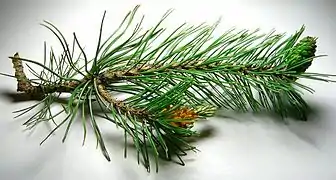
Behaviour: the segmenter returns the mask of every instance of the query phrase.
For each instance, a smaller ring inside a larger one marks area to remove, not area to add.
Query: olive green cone
[[[306,71],[309,67],[310,66],[316,51],[316,42],[317,38],[307,36],[309,37],[305,37],[301,40],[294,46],[293,50],[289,56],[289,61],[288,68],[299,73],[302,73]]]

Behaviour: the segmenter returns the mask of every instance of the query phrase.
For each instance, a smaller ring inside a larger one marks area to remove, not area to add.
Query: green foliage
[[[41,107],[24,125],[31,129],[43,121],[53,121],[56,127],[42,142],[61,126],[67,124],[63,140],[65,141],[72,124],[80,115],[83,126],[83,145],[86,139],[87,125],[87,118],[97,138],[97,143],[108,161],[110,159],[97,121],[97,117],[103,118],[113,123],[124,131],[125,139],[125,158],[127,153],[128,137],[132,139],[138,155],[138,163],[143,162],[146,168],[150,170],[150,156],[154,157],[157,172],[159,156],[170,161],[173,155],[177,156],[184,165],[181,155],[186,155],[188,150],[197,150],[184,138],[199,135],[192,128],[192,124],[198,119],[204,119],[213,115],[216,108],[226,108],[244,112],[250,110],[257,112],[263,110],[275,111],[283,117],[288,115],[288,105],[295,108],[302,118],[306,118],[308,106],[300,94],[300,90],[314,91],[310,88],[295,81],[299,78],[304,78],[327,81],[327,75],[309,73],[305,72],[315,57],[316,45],[316,38],[308,37],[300,38],[304,30],[304,26],[289,37],[273,32],[266,34],[259,33],[259,29],[255,31],[229,29],[216,38],[213,34],[220,21],[212,25],[202,24],[196,26],[183,24],[165,36],[166,29],[161,26],[162,22],[168,17],[171,11],[167,12],[154,27],[144,31],[141,26],[143,18],[131,29],[139,6],[129,12],[115,32],[105,41],[101,41],[103,26],[103,20],[101,25],[96,55],[90,61],[75,34],[71,48],[62,34],[53,24],[46,22],[42,25],[46,27],[58,38],[64,52],[57,58],[52,48],[47,61],[46,48],[43,64],[33,60],[20,58],[23,62],[37,64],[44,69],[39,73],[28,65],[28,69],[36,77],[28,81],[43,89],[44,95],[41,101],[34,105],[15,112],[20,113],[17,117]],[[63,93],[71,93],[66,103],[62,104],[62,110],[54,115],[50,110],[51,106]],[[114,92],[120,92],[128,94],[127,98],[121,101],[112,97]],[[66,117],[62,122],[57,124],[54,119],[62,113],[66,113]],[[188,116],[177,118],[176,112],[182,112],[183,107],[189,110],[183,114]],[[173,122],[188,122],[191,126],[176,126]],[[79,56],[75,57],[76,46],[80,51]],[[98,106],[99,113],[93,109]],[[196,112],[197,118],[191,115]]]

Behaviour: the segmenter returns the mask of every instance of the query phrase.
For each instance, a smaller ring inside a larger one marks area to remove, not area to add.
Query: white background
[[[253,179],[264,180],[336,180],[336,122],[334,118],[336,110],[336,84],[308,81],[304,83],[316,90],[315,94],[305,94],[305,99],[316,109],[307,122],[290,121],[288,125],[282,124],[273,117],[247,114],[220,113],[224,116],[212,118],[203,126],[212,130],[212,135],[195,143],[202,152],[185,157],[186,165],[184,167],[171,163],[162,163],[158,174],[153,172],[149,174],[143,167],[138,165],[131,151],[128,159],[123,159],[122,131],[115,131],[115,126],[105,128],[107,145],[112,161],[108,163],[95,147],[94,135],[92,133],[85,146],[81,147],[82,133],[80,127],[74,127],[66,143],[61,143],[63,131],[59,131],[41,147],[39,143],[49,131],[43,125],[33,133],[23,132],[22,119],[14,119],[11,112],[21,107],[25,107],[28,103],[13,103],[6,93],[17,90],[15,79],[1,77],[0,126],[0,180],[66,180],[141,179],[214,179],[237,180]],[[323,73],[335,73],[335,64],[336,28],[335,13],[336,5],[334,1],[303,0],[261,1],[254,0],[218,1],[213,0],[201,1],[166,0],[162,1],[142,1],[82,0],[70,1],[62,0],[56,1],[34,0],[1,0],[0,5],[0,72],[13,73],[11,61],[7,58],[18,51],[22,57],[40,60],[43,56],[43,41],[47,41],[48,45],[58,45],[53,35],[45,28],[39,25],[43,20],[51,21],[69,38],[74,30],[92,57],[98,36],[99,25],[104,10],[107,10],[105,25],[105,33],[110,32],[117,26],[127,12],[136,5],[141,3],[140,14],[145,14],[145,26],[154,25],[165,11],[171,8],[176,9],[166,23],[166,27],[175,27],[185,21],[196,24],[206,21],[213,24],[221,15],[222,21],[217,33],[232,27],[252,29],[259,28],[266,32],[275,29],[279,32],[293,33],[304,23],[307,28],[305,35],[318,36],[318,54],[327,54],[328,57],[317,59],[308,71]]]

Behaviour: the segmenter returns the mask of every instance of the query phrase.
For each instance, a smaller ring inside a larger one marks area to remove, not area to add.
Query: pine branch
[[[197,121],[214,115],[217,108],[233,109],[239,111],[249,111],[274,110],[284,118],[288,115],[287,104],[295,108],[302,118],[306,119],[308,105],[301,96],[301,90],[313,92],[311,88],[297,82],[297,79],[302,78],[331,82],[330,75],[305,72],[315,58],[320,57],[315,55],[317,37],[301,37],[304,31],[304,26],[288,38],[283,34],[259,34],[259,30],[253,31],[244,30],[236,32],[234,28],[222,33],[218,38],[213,35],[220,21],[211,25],[201,24],[197,26],[182,24],[165,37],[166,29],[160,26],[172,11],[167,12],[154,27],[144,31],[141,26],[144,16],[130,32],[139,5],[129,12],[115,32],[107,40],[102,41],[104,15],[100,28],[97,49],[93,59],[89,60],[75,33],[71,48],[60,31],[52,23],[45,21],[43,25],[57,37],[63,49],[63,53],[58,58],[51,47],[48,61],[45,43],[43,64],[31,59],[20,58],[18,52],[11,58],[15,72],[15,76],[3,74],[17,79],[18,83],[17,91],[33,96],[40,97],[40,101],[32,106],[16,111],[18,117],[34,110],[39,109],[24,124],[30,129],[45,121],[52,121],[55,127],[41,143],[45,141],[61,126],[66,125],[63,143],[74,121],[81,115],[83,127],[83,144],[85,143],[87,128],[86,120],[88,119],[94,131],[99,146],[107,160],[111,159],[107,150],[97,121],[98,117],[108,120],[124,131],[125,153],[126,158],[128,136],[132,139],[138,155],[138,163],[142,162],[148,171],[151,169],[150,156],[154,157],[157,172],[159,157],[170,160],[174,154],[185,165],[180,155],[186,155],[188,150],[198,150],[186,141],[188,137],[198,136],[198,132],[193,130],[193,126]],[[71,95],[56,114],[51,113],[51,107],[65,93]],[[24,71],[23,63],[27,63],[27,68],[35,78],[28,78]],[[119,100],[112,94],[120,92],[128,95],[125,99]],[[56,123],[55,118],[64,113],[68,115],[60,123]],[[33,64],[43,68],[39,74],[28,64]],[[95,111],[94,106],[99,106],[101,114]],[[80,54],[75,58],[76,46]]]

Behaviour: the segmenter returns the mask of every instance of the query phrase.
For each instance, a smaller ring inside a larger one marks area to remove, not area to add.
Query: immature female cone
[[[290,54],[288,59],[290,61],[288,66],[289,68],[293,67],[291,70],[295,71],[299,73],[304,73],[309,67],[310,66],[316,51],[316,42],[317,38],[308,36],[302,39],[294,46],[293,50]],[[300,65],[297,63],[304,62],[302,61],[306,62]]]

